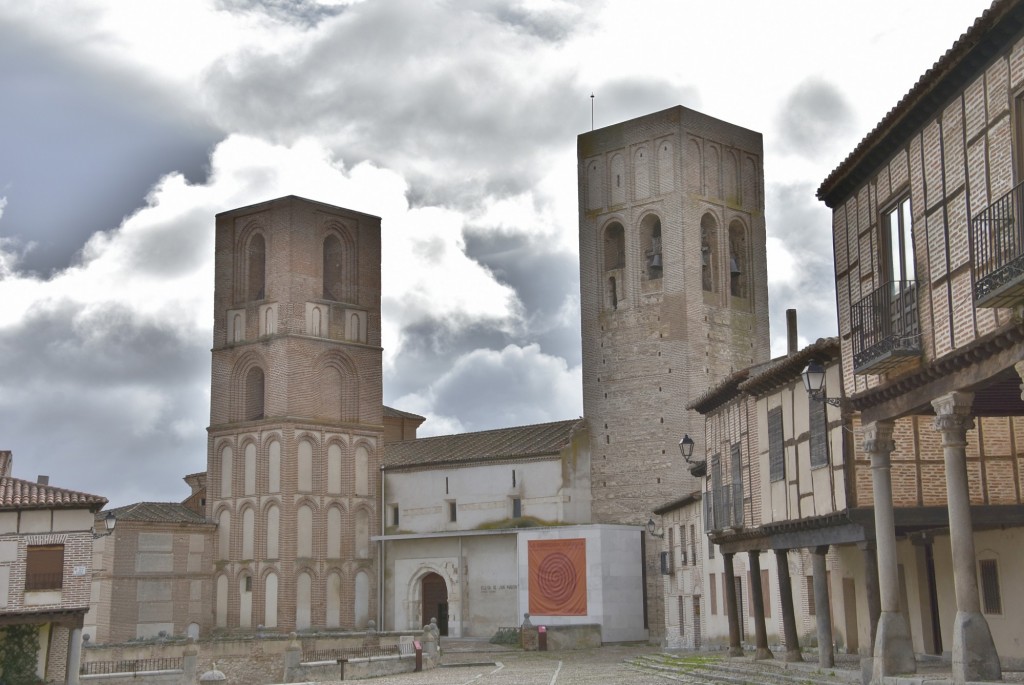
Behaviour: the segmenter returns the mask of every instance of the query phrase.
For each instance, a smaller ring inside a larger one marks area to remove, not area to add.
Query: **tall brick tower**
[[[379,530],[376,502],[377,477],[382,449],[382,356],[380,334],[380,218],[290,196],[216,215],[214,334],[208,458],[207,515],[218,524],[213,573],[215,627],[229,629],[253,629],[260,625],[280,631],[316,627],[364,627],[376,614],[376,568],[369,537]]]
[[[584,410],[591,430],[593,515],[595,522],[644,524],[655,507],[700,488],[679,455],[678,442],[686,432],[696,441],[695,456],[705,454],[703,419],[684,407],[731,372],[769,359],[769,343],[761,135],[679,106],[578,136],[578,165]],[[653,638],[664,631],[662,585],[656,562],[657,545],[647,544],[648,621]]]

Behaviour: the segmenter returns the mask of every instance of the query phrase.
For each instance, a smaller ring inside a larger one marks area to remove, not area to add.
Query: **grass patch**
[[[662,655],[665,664],[678,668],[685,669],[690,669],[701,668],[709,665],[718,663],[722,661],[721,656],[695,654],[683,656]]]
[[[526,516],[517,518],[508,518],[496,521],[481,524],[475,529],[482,530],[512,529],[519,528],[548,527],[566,525],[571,525],[568,524],[550,521],[531,516]]]

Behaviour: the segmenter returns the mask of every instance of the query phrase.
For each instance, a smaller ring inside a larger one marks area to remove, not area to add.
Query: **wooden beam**
[[[989,357],[950,374],[944,375],[926,384],[893,398],[863,409],[861,413],[862,425],[881,420],[890,420],[913,414],[932,414],[931,400],[954,391],[970,391],[982,386],[1021,360],[1024,354],[1019,346],[1015,345],[994,353]]]

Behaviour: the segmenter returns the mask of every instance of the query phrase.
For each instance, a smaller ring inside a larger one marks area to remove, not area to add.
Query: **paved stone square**
[[[663,678],[638,672],[625,665],[624,660],[634,655],[659,651],[654,647],[643,645],[629,646],[605,646],[597,649],[555,653],[521,652],[515,651],[501,652],[448,654],[445,658],[446,666],[421,673],[410,673],[364,681],[376,685],[570,685],[628,683],[632,685],[664,685],[667,681]],[[340,680],[328,685],[340,685]]]

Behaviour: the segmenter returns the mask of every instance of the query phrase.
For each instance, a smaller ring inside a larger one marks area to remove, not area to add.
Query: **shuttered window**
[[[712,573],[709,576],[709,591],[708,595],[710,598],[710,610],[712,615],[717,615],[718,611],[717,596],[717,578],[716,574]]]
[[[983,606],[983,611],[987,614],[1001,614],[1001,598],[996,560],[990,559],[979,561]]]
[[[810,449],[810,464],[812,468],[824,466],[829,463],[828,448],[826,406],[823,402],[811,401],[810,406],[810,415],[809,419],[810,427],[809,443]]]
[[[783,418],[781,406],[768,411],[769,462],[770,482],[784,480],[785,476]]]
[[[52,590],[58,590],[62,588],[64,558],[64,545],[46,545],[44,546],[28,546],[27,551],[26,576],[25,591]]]

